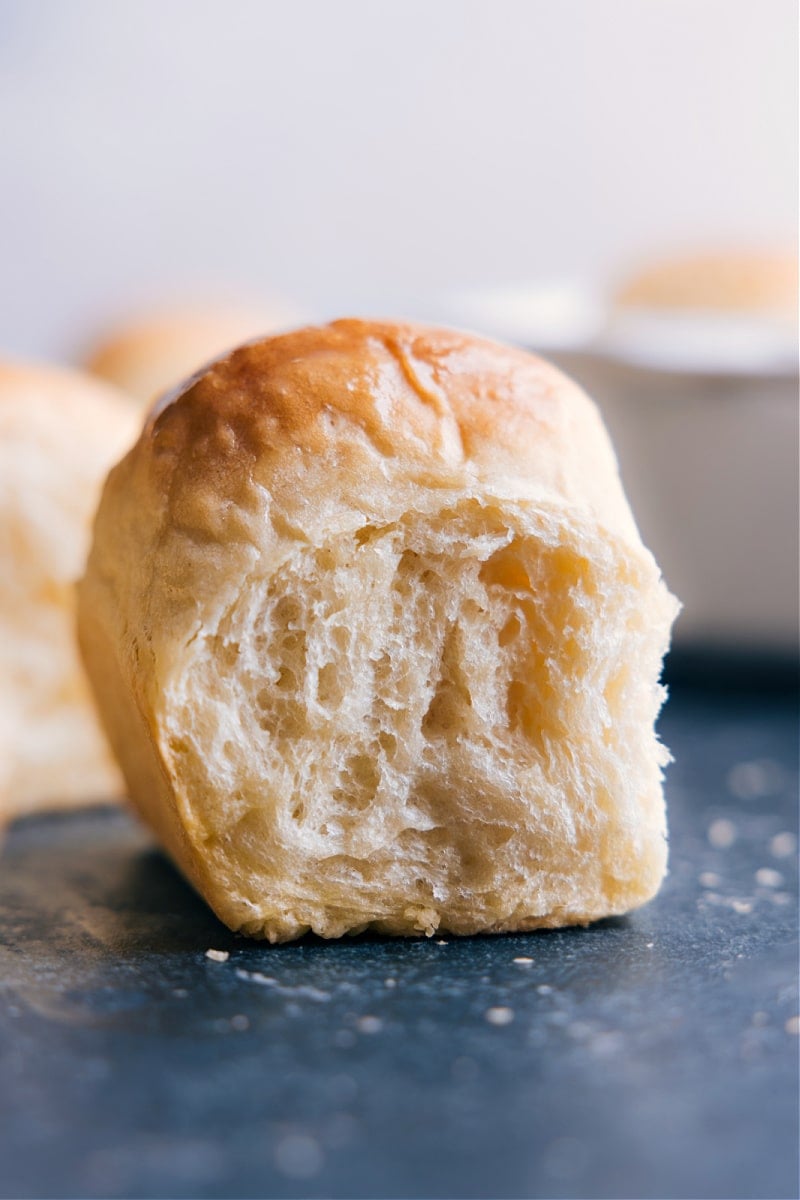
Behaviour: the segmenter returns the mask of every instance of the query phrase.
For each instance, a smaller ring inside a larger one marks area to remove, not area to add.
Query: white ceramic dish
[[[685,605],[675,631],[676,644],[731,646],[749,650],[794,651],[798,645],[798,386],[796,375],[717,375],[648,369],[585,354],[562,364],[597,398],[617,450],[624,484],[645,541],[655,553],[670,586]]]
[[[573,285],[470,292],[449,310],[449,322],[528,346],[555,359],[599,402],[615,444],[626,489],[646,543],[652,548],[672,589],[685,604],[674,635],[677,644],[795,652],[798,647],[798,333],[791,323],[767,318],[722,314],[628,312],[613,319],[604,313],[596,292]]]
[[[578,282],[552,281],[534,285],[522,284],[491,288],[474,288],[444,295],[434,302],[429,313],[423,314],[432,320],[472,331],[499,340],[537,347],[542,353],[582,348],[594,343],[603,329],[606,319],[602,297]]]
[[[594,342],[597,351],[618,361],[658,371],[706,376],[758,377],[793,376],[797,373],[798,360],[796,327],[789,319],[687,310],[659,312],[632,309],[616,315],[605,323]]]

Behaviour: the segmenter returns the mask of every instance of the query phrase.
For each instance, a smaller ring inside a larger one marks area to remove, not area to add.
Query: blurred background
[[[0,152],[5,174],[0,231],[4,269],[0,347],[8,355],[81,361],[104,335],[130,318],[174,306],[262,305],[276,325],[348,314],[405,315],[462,325],[522,343],[556,357],[598,398],[611,428],[641,529],[686,605],[678,640],[783,649],[796,645],[796,324],[785,276],[771,299],[759,283],[725,294],[725,278],[656,297],[618,308],[626,280],[655,264],[701,255],[701,275],[727,259],[736,286],[760,257],[791,265],[797,238],[797,9],[792,0],[347,0],[0,0]]]
[[[66,352],[99,321],[172,292],[223,287],[288,296],[322,315],[364,310],[414,311],[433,294],[465,286],[519,282],[542,276],[606,282],[657,252],[712,242],[791,243],[797,218],[796,5],[789,0],[462,0],[13,0],[0,4],[3,194],[2,254],[6,275],[2,336],[6,349],[34,355]]]

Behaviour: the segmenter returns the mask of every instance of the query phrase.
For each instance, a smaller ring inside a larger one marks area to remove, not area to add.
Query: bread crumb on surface
[[[721,878],[717,873],[709,871],[701,872],[698,878],[701,885],[705,888],[715,888],[719,886],[721,882]]]
[[[371,1035],[380,1032],[383,1027],[383,1022],[379,1017],[372,1015],[365,1015],[356,1020],[356,1028],[361,1033]]]
[[[706,891],[698,900],[698,904],[702,909],[708,905],[721,908],[727,908],[741,915],[746,915],[753,911],[756,899],[749,897],[726,896],[712,891]]]
[[[522,956],[518,956],[512,960],[514,964],[521,965],[531,965],[534,963],[534,959],[530,957]]]
[[[229,952],[210,948],[205,953],[205,957],[213,962],[224,963],[228,961],[230,956]]]
[[[796,839],[794,834],[790,832],[783,832],[771,838],[770,847],[770,851],[774,858],[785,858],[790,857],[795,853],[797,845]]]
[[[493,1006],[486,1010],[484,1015],[487,1022],[496,1026],[504,1026],[513,1022],[515,1014],[512,1008],[505,1006]]]
[[[783,883],[783,877],[779,871],[771,868],[761,868],[755,872],[755,881],[760,887],[773,888],[779,888]]]
[[[733,845],[736,839],[737,834],[735,825],[729,819],[723,818],[718,818],[712,822],[708,829],[708,840],[713,847],[720,849],[726,849]]]

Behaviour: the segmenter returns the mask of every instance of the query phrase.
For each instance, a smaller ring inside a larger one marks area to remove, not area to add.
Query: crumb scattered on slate
[[[783,832],[773,837],[770,843],[770,851],[773,856],[777,858],[785,858],[790,857],[795,853],[797,844],[796,839],[794,834],[790,832]]]
[[[497,1026],[504,1026],[510,1024],[514,1019],[514,1010],[507,1006],[493,1006],[486,1010],[485,1014],[485,1019],[491,1024]]]
[[[213,962],[224,963],[228,961],[230,956],[229,952],[210,948],[205,953],[205,957]]]
[[[755,874],[755,880],[759,886],[769,888],[780,888],[784,881],[781,873],[774,869],[770,868],[759,868]]]
[[[708,829],[708,840],[713,847],[720,849],[726,849],[733,845],[736,839],[736,828],[732,821],[726,818],[718,818],[712,822]]]
[[[380,1032],[383,1027],[383,1023],[381,1019],[374,1015],[364,1015],[356,1020],[356,1027],[360,1033],[371,1035]]]

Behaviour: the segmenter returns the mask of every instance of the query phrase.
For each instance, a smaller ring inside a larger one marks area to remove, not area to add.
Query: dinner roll
[[[165,311],[122,325],[99,343],[85,361],[88,370],[115,385],[143,403],[148,403],[214,358],[246,341],[292,324],[295,319],[290,309],[277,306],[264,310],[223,306]]]
[[[393,934],[472,933],[567,925],[627,911],[654,896],[665,870],[666,846],[661,774],[667,756],[653,732],[663,694],[657,680],[676,606],[639,536],[621,488],[612,449],[594,404],[570,381],[539,358],[463,334],[409,325],[346,320],[245,345],[157,405],[134,448],[108,476],[79,603],[80,642],[99,705],[134,802],[185,874],[230,928],[277,943],[312,931],[327,938],[370,929]]]
[[[653,263],[632,275],[619,290],[616,303],[622,308],[634,308],[736,313],[775,317],[795,317],[798,303],[798,267],[796,253],[769,253],[753,251],[719,251],[685,255]]]
[[[132,444],[138,427],[128,399],[83,373],[53,367],[5,363],[0,366],[0,686],[0,747],[3,751],[2,785],[7,813],[15,816],[38,808],[86,803],[121,795],[123,784],[100,730],[77,650],[75,634],[75,581],[82,572],[90,538],[90,525],[103,480],[110,465]]]

